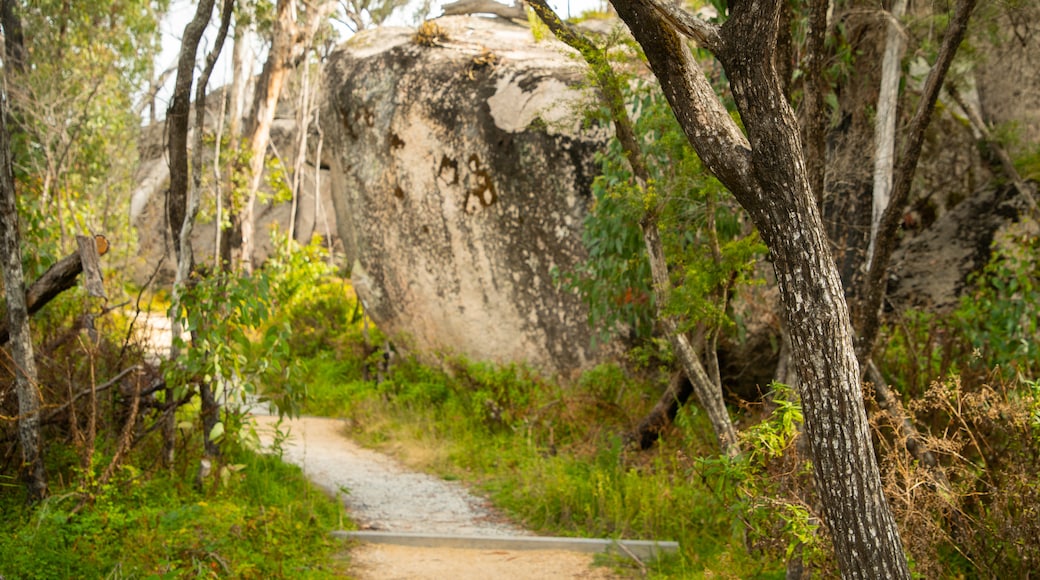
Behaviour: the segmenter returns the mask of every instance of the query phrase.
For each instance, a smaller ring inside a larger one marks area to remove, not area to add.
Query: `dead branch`
[[[137,371],[144,370],[143,365],[135,365],[123,370],[107,382],[92,389],[85,389],[72,396],[69,401],[52,409],[44,418],[44,422],[49,422],[62,412],[68,408],[81,398],[94,392],[95,393],[107,390],[118,384],[124,377],[132,372]]]
[[[462,15],[467,15],[479,13],[486,14],[492,14],[504,19],[526,21],[527,17],[522,4],[507,5],[491,0],[459,0],[443,5],[443,16]]]
[[[27,313],[31,316],[56,297],[63,292],[75,286],[77,277],[84,271],[83,265],[84,261],[82,255],[89,252],[91,244],[79,244],[79,250],[55,263],[37,280],[32,284],[26,292]],[[94,238],[93,255],[85,260],[89,268],[98,266],[97,257],[106,253],[108,249],[108,240],[103,236],[99,235]],[[0,322],[0,346],[4,345],[9,341],[10,333],[7,322],[4,320]],[[100,280],[99,272],[96,279]],[[96,285],[92,291],[96,291]]]

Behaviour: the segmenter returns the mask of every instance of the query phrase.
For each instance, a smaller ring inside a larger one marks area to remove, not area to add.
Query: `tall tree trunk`
[[[241,265],[248,274],[253,270],[253,253],[255,246],[255,205],[263,174],[270,137],[270,132],[285,79],[289,72],[296,27],[294,22],[295,0],[278,0],[271,47],[255,89],[253,104],[248,124],[248,141],[249,161],[246,198],[240,215],[241,235]]]
[[[18,402],[18,430],[29,501],[37,501],[47,496],[48,486],[42,458],[39,409],[40,403],[37,387],[37,375],[29,324],[21,251],[12,156],[6,120],[8,115],[6,93],[0,95],[0,253],[0,262],[7,306],[7,323],[10,330],[10,357],[15,376],[15,383]]]
[[[335,6],[334,2],[325,1],[308,4],[303,22],[297,20],[298,7],[295,0],[278,0],[271,47],[255,89],[252,109],[247,128],[250,158],[248,178],[248,193],[240,216],[242,265],[245,272],[252,272],[252,255],[256,245],[255,220],[256,197],[261,183],[270,137],[270,132],[286,76],[304,55],[304,51],[310,44],[323,20]]]
[[[211,51],[207,56],[204,68],[196,86],[195,111],[195,130],[192,151],[192,182],[188,202],[188,209],[180,233],[180,242],[182,249],[182,255],[177,269],[173,292],[175,306],[179,303],[182,291],[188,283],[194,264],[191,236],[200,205],[202,184],[203,164],[202,157],[206,110],[206,93],[210,76],[222,49],[230,23],[235,0],[223,0],[220,25],[217,38]],[[219,406],[215,398],[211,384],[205,380],[200,384],[201,416],[203,428],[204,452],[207,458],[216,458],[220,452],[218,445],[213,441],[211,434],[219,419]],[[174,337],[180,333],[179,317],[175,317],[173,328]]]
[[[289,224],[288,239],[295,240],[297,228],[297,216],[308,143],[310,113],[312,104],[311,99],[310,66],[305,62],[303,66],[302,79],[302,87],[297,104],[297,118],[296,123],[298,130],[295,146],[296,150],[292,167],[291,188],[292,197]]]
[[[6,63],[16,72],[24,72],[28,63],[28,53],[25,46],[22,24],[19,14],[20,8],[18,0],[0,0],[0,24],[3,28],[4,34],[5,56]]]
[[[229,149],[234,160],[239,154],[242,146],[242,123],[245,112],[245,103],[252,76],[252,61],[246,59],[249,48],[249,28],[239,19],[235,22],[234,37],[234,48],[232,56],[232,78],[228,127],[228,137]],[[240,208],[243,200],[237,198],[243,193],[230,186],[227,209],[230,225],[226,232],[220,227],[216,228],[215,259],[222,270],[229,271],[233,265],[232,247],[240,244],[239,240],[234,239],[240,232]],[[236,163],[232,162],[228,166],[227,182],[233,185],[236,169]],[[224,223],[222,214],[217,224]]]
[[[890,13],[886,36],[886,42],[882,66],[881,83],[877,103],[875,133],[875,157],[874,162],[871,230],[867,253],[868,257],[873,254],[881,218],[889,203],[891,195],[894,163],[895,135],[898,105],[899,87],[902,69],[901,64],[906,42],[900,23],[906,7],[906,0],[894,0]]]
[[[804,161],[798,126],[783,92],[773,61],[781,1],[730,2],[730,17],[722,28],[702,22],[673,4],[651,0],[613,0],[613,4],[642,47],[690,141],[707,167],[726,185],[749,214],[770,249],[782,299],[784,320],[791,332],[793,358],[800,378],[805,424],[816,484],[844,578],[909,578],[909,571],[895,522],[883,491],[866,419],[850,320],[838,271],[833,261]],[[714,93],[678,31],[696,38],[700,46],[714,53],[724,67],[747,134],[743,134]]]
[[[188,229],[189,238],[184,236],[186,216],[188,209],[188,180],[189,174],[187,145],[191,96],[198,45],[211,17],[215,0],[201,0],[192,21],[185,27],[178,63],[176,80],[171,102],[167,115],[167,147],[170,166],[170,187],[167,194],[167,218],[177,261],[177,279],[185,281],[187,273],[181,274],[186,263],[190,272],[191,251],[190,246],[190,223]],[[176,427],[175,389],[172,384],[165,389],[165,408],[162,420],[163,445],[162,460],[165,466],[172,467],[174,459]],[[173,331],[173,341],[170,352],[170,360],[176,360],[179,355],[177,342],[180,338],[180,328],[178,308],[179,296],[179,285],[175,279],[170,315]]]

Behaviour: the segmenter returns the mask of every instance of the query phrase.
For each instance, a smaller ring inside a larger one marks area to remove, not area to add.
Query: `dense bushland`
[[[125,308],[98,314],[91,300],[71,290],[60,297],[33,323],[39,333],[40,393],[45,402],[42,425],[51,496],[36,504],[27,504],[24,486],[15,478],[18,468],[10,399],[4,400],[1,506],[4,515],[0,537],[0,575],[11,578],[95,577],[328,577],[344,570],[347,563],[334,557],[343,546],[326,532],[351,527],[338,500],[311,486],[297,467],[283,464],[277,455],[259,454],[259,442],[241,406],[260,380],[296,374],[273,344],[322,344],[318,357],[334,355],[330,341],[307,336],[303,318],[293,340],[283,341],[289,330],[260,323],[269,315],[309,300],[310,284],[324,278],[330,269],[316,250],[283,243],[281,252],[264,270],[248,278],[199,282],[189,294],[187,303],[220,302],[224,316],[188,321],[209,356],[188,353],[178,364],[155,365],[155,351],[165,354],[169,341],[150,346],[139,339],[140,326],[166,313]],[[217,427],[207,434],[220,443],[221,454],[200,474],[204,430],[194,383],[212,380],[224,405]],[[176,413],[178,435],[174,465],[160,465],[159,421],[168,412]],[[168,305],[158,293],[149,301],[110,284],[110,291],[142,305],[160,309]],[[160,385],[178,383],[177,401],[165,402]],[[283,397],[272,403],[291,400],[291,390],[282,388]]]

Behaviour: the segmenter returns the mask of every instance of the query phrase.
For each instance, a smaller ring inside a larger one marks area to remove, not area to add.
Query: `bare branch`
[[[695,40],[702,47],[715,53],[723,46],[718,26],[706,22],[684,10],[679,4],[663,0],[649,0],[649,2],[660,15],[680,33]]]
[[[522,4],[508,5],[492,0],[458,0],[442,6],[443,16],[458,15],[465,15],[477,13],[483,13],[492,14],[501,18],[524,21],[527,17]]]

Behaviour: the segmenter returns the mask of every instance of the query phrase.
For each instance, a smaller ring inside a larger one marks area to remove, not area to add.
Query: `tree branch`
[[[77,277],[83,270],[83,262],[79,252],[75,252],[53,264],[39,279],[32,284],[26,292],[27,315],[31,316],[56,297],[63,292],[75,286]],[[9,329],[7,321],[3,319],[0,323],[0,346],[5,345],[10,338]],[[99,256],[107,253],[108,245],[107,239],[102,236],[95,236],[95,242]]]
[[[458,0],[442,6],[443,16],[460,15],[465,15],[477,13],[483,13],[492,14],[499,17],[511,20],[517,20],[526,21],[526,15],[522,4],[508,5],[492,0]]]
[[[649,2],[660,15],[680,33],[695,40],[703,48],[715,53],[722,49],[722,39],[719,32],[719,27],[706,22],[684,10],[679,4],[665,0],[649,0]]]
[[[616,9],[646,53],[667,54],[667,58],[651,59],[650,65],[661,84],[663,91],[671,103],[682,102],[683,106],[672,106],[680,124],[705,166],[731,191],[747,191],[758,188],[751,171],[751,147],[746,137],[717,97],[714,90],[693,56],[683,36],[670,25],[655,7],[655,0],[630,0],[612,2]]]

